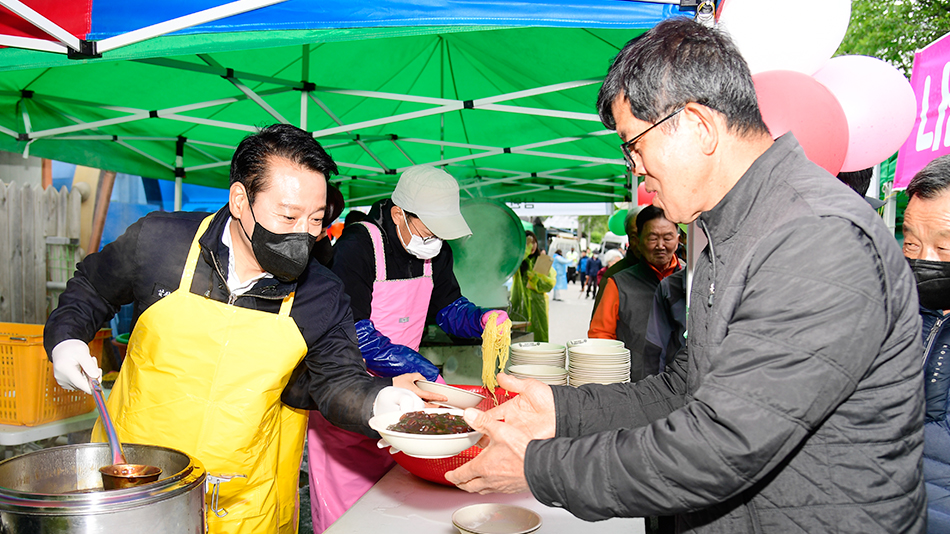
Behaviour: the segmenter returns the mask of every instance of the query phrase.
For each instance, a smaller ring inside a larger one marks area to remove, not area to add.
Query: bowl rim
[[[555,351],[561,350],[562,351],[566,349],[566,345],[549,342],[529,341],[531,342],[518,342],[510,344],[510,348],[514,348],[516,350],[522,350],[527,352],[550,351],[557,352]]]
[[[501,509],[515,509],[527,512],[536,519],[536,524],[524,529],[509,533],[510,534],[528,534],[536,531],[543,526],[543,518],[535,511],[525,507],[515,505],[500,503],[477,503],[464,506],[455,510],[452,515],[452,524],[461,531],[470,532],[477,534],[477,532],[459,524],[457,518],[458,514],[468,509],[484,507],[493,507]]]
[[[551,365],[535,364],[516,364],[518,365],[509,366],[507,371],[524,375],[528,374],[538,376],[546,376],[557,377],[568,373],[568,369],[564,367],[560,367]],[[550,368],[545,370],[552,370],[552,373],[534,372],[529,372],[524,370],[525,367],[539,368]]]
[[[427,441],[449,441],[461,439],[468,439],[474,434],[482,434],[476,431],[464,433],[442,434],[418,434],[394,431],[386,429],[387,424],[380,423],[385,419],[389,419],[393,415],[401,416],[404,412],[389,412],[372,417],[367,424],[385,438],[387,434],[398,438],[409,439],[415,439]],[[453,415],[462,415],[464,410],[456,408],[425,408],[421,410],[412,410],[412,412],[418,411],[422,411],[426,413],[449,413]]]
[[[414,384],[421,389],[425,389],[427,387],[431,387],[437,390],[444,389],[446,388],[451,391],[471,396],[479,397],[480,399],[487,400],[487,397],[479,393],[447,384],[443,384],[422,379],[414,380]],[[424,383],[425,387],[418,384]]]

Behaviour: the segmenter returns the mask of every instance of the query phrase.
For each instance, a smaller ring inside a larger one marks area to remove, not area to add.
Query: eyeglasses
[[[671,113],[658,121],[630,140],[622,143],[620,146],[630,168],[632,169],[636,167],[636,163],[633,158],[634,148],[635,144],[645,135],[653,129],[685,109],[685,106],[681,106]]]
[[[413,233],[412,226],[409,219],[418,219],[418,217],[404,210],[403,209],[404,220],[409,231],[411,236],[416,234]],[[426,237],[422,236],[420,231],[418,236],[423,242],[423,244],[427,244],[435,240],[439,239],[437,235],[433,235]]]

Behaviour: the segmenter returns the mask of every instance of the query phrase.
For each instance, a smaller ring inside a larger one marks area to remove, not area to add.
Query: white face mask
[[[432,237],[425,240],[421,237],[413,234],[404,210],[403,212],[403,221],[410,235],[409,243],[406,246],[407,251],[420,259],[427,260],[433,258],[440,252],[442,245],[442,240],[437,237]]]

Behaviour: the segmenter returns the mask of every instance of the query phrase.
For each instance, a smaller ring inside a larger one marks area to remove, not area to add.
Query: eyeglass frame
[[[636,164],[633,159],[633,153],[632,148],[635,144],[639,140],[654,128],[665,122],[684,110],[686,106],[685,105],[678,108],[663,118],[656,122],[639,134],[630,140],[621,143],[620,146],[626,161],[630,169],[635,168]]]
[[[409,220],[411,218],[413,218],[421,221],[421,219],[415,214],[404,209],[400,207],[404,216],[404,220],[408,229],[410,233],[410,236],[414,236]],[[423,242],[423,244],[427,244],[435,240],[441,240],[434,232],[432,236],[424,237],[420,235],[416,236],[420,238]]]

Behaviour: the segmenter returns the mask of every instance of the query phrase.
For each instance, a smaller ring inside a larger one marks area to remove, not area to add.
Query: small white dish
[[[462,409],[469,408],[473,408],[479,405],[487,397],[467,390],[444,384],[422,380],[415,380],[415,385],[421,389],[428,392],[440,394],[446,396],[447,400],[443,402],[432,402],[445,407]]]
[[[467,506],[454,511],[452,518],[453,525],[458,529],[461,534],[528,534],[537,530],[542,526],[542,520],[539,514],[526,508],[511,505],[492,503],[485,503]]]

